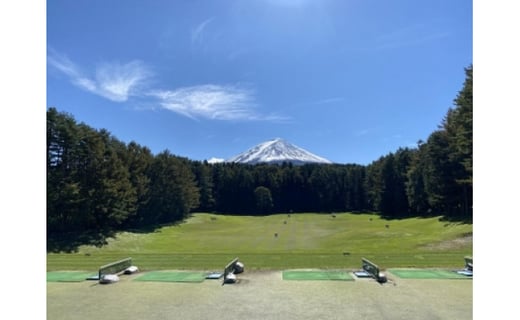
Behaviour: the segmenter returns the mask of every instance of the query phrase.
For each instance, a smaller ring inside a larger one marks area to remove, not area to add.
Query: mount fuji
[[[316,155],[306,150],[288,142],[285,139],[277,138],[259,144],[246,151],[235,156],[225,161],[226,162],[231,162],[249,164],[267,163],[274,164],[278,164],[286,162],[298,165],[310,163],[332,164],[332,162],[322,157]]]

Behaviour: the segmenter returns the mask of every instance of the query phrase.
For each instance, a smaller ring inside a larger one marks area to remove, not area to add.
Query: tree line
[[[250,215],[262,215],[276,213],[321,212],[375,212],[386,218],[441,215],[448,219],[472,220],[472,66],[465,68],[466,79],[454,102],[436,131],[432,132],[426,141],[419,141],[416,148],[402,148],[381,157],[368,165],[346,164],[317,164],[295,165],[285,163],[280,165],[223,163],[211,164],[205,161],[195,161],[174,155],[169,150],[153,155],[150,149],[135,142],[123,143],[104,129],[96,130],[86,124],[77,122],[72,115],[50,108],[47,112],[47,230],[49,235],[92,230],[121,230],[127,228],[137,228],[181,221],[195,211]]]

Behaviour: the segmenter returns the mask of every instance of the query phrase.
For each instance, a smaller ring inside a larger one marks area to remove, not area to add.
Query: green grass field
[[[383,269],[417,267],[460,268],[464,266],[464,256],[472,254],[472,224],[440,222],[439,218],[416,218],[397,220],[385,220],[376,215],[364,214],[336,213],[334,218],[331,214],[283,214],[259,217],[215,215],[204,213],[197,213],[181,224],[163,227],[151,233],[137,233],[121,232],[104,247],[82,246],[74,253],[48,253],[47,258],[47,271],[70,270],[92,271],[107,263],[131,256],[141,271],[158,270],[221,270],[232,258],[239,257],[249,270],[278,270],[300,268],[313,268],[330,269],[345,268],[360,269],[362,256],[374,262]]]

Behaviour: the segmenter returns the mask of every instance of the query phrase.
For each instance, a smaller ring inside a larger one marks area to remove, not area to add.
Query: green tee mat
[[[144,281],[167,282],[203,282],[208,274],[201,272],[184,272],[162,271],[156,271],[154,272],[148,272],[134,279],[134,281]]]
[[[47,272],[47,282],[79,282],[87,280],[87,278],[91,277],[95,275],[97,276],[98,275],[91,272],[66,271],[55,271],[53,272]]]
[[[344,271],[303,271],[295,270],[293,271],[283,271],[282,276],[283,280],[334,280],[349,281],[353,281],[354,279],[350,274]]]
[[[470,279],[472,278],[458,273],[454,271],[445,270],[423,269],[389,269],[388,271],[393,274],[403,279]]]

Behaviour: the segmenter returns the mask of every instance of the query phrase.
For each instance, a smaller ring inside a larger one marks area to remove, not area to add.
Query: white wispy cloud
[[[258,112],[254,91],[250,89],[234,85],[226,85],[208,84],[176,88],[169,90],[157,90],[145,88],[153,74],[145,64],[136,60],[125,64],[115,63],[103,63],[98,65],[90,77],[67,57],[51,50],[47,58],[50,66],[67,76],[73,84],[84,90],[116,102],[123,102],[133,97],[146,98],[140,100],[141,109],[150,109],[149,105],[158,105],[162,108],[193,119],[230,120],[243,121],[258,121],[287,122],[289,118],[275,114],[264,115]]]
[[[179,88],[172,90],[155,90],[149,94],[157,98],[161,106],[166,109],[194,119],[203,118],[217,120],[272,120],[278,117],[262,116],[256,112],[256,104],[252,90],[241,88],[237,86],[224,86],[211,84]]]
[[[363,42],[356,46],[345,47],[344,50],[349,51],[354,51],[369,52],[389,50],[399,49],[411,47],[417,47],[440,41],[451,36],[451,32],[442,30],[442,28],[435,28],[419,24],[404,27],[392,30],[384,30],[383,32],[373,37],[367,37]]]
[[[373,130],[371,129],[363,129],[359,130],[355,132],[354,133],[355,136],[359,137],[364,136],[368,134]]]
[[[58,70],[62,72],[68,76],[72,78],[78,78],[80,77],[80,73],[77,69],[76,65],[65,56],[60,55],[54,51],[50,51],[52,53],[48,54],[47,59],[48,63]]]
[[[141,61],[133,61],[125,64],[115,63],[105,63],[96,69],[96,80],[99,90],[99,94],[114,101],[126,101],[130,95],[138,95],[140,90],[144,86],[146,81],[152,74],[146,66]]]
[[[329,105],[336,106],[340,103],[346,100],[342,97],[337,96],[339,97],[333,97],[319,98],[315,100],[311,100],[294,104],[290,107],[293,108],[309,107],[313,107],[317,106],[322,107],[325,105]]]
[[[201,41],[203,37],[203,33],[205,29],[214,19],[214,17],[212,17],[207,19],[198,25],[192,30],[191,35],[191,39],[192,43],[194,43],[198,41]]]
[[[325,98],[320,100],[312,101],[311,104],[318,105],[328,104],[340,102],[344,101],[344,98],[342,97],[331,97],[329,98]]]
[[[424,25],[413,25],[398,29],[392,30],[380,35],[380,36],[375,39],[375,45],[377,50],[386,49],[390,49],[408,47],[421,45],[444,38],[449,37],[451,33],[443,31],[432,31]]]
[[[123,102],[128,100],[129,96],[134,95],[138,95],[147,80],[152,74],[148,67],[141,62],[136,60],[125,64],[117,63],[103,63],[96,67],[95,71],[93,76],[85,75],[81,69],[67,57],[51,50],[47,58],[48,63],[54,68],[68,76],[71,82],[82,89],[116,102]]]

